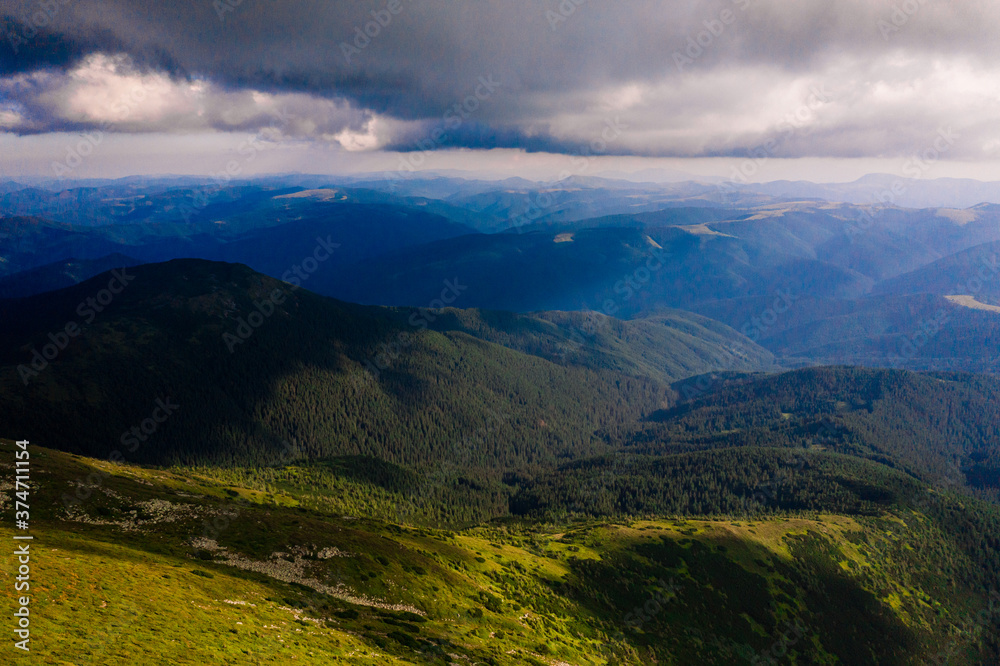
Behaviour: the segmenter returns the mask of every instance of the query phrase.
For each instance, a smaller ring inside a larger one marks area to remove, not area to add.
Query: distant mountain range
[[[322,186],[322,177],[276,177],[223,190],[190,180],[132,180],[62,192],[25,188],[0,195],[0,204],[27,214],[0,218],[0,292],[9,297],[37,294],[84,279],[112,266],[188,257],[244,264],[266,274],[342,300],[375,305],[477,308],[523,312],[542,310],[586,310],[625,319],[665,308],[698,312],[751,336],[789,365],[839,363],[995,372],[1000,276],[996,262],[1000,232],[1000,205],[922,209],[815,202],[778,202],[780,192],[739,194],[739,203],[724,203],[715,185],[684,183],[654,185],[577,176],[558,183],[541,184],[521,179],[469,181],[443,176],[380,181],[362,175],[343,186]],[[887,177],[871,176],[851,186],[885,186]],[[440,299],[448,283],[461,285],[452,302]],[[966,187],[962,181],[935,181],[942,187]]]
[[[919,167],[899,176],[888,174],[871,174],[849,183],[818,184],[805,181],[776,181],[767,183],[746,185],[746,189],[782,199],[799,200],[808,199],[869,205],[882,205],[886,204],[910,208],[952,208],[963,209],[986,203],[995,204],[1000,202],[1000,182],[986,182],[970,179],[942,178],[923,178]]]
[[[94,259],[78,259],[72,258],[30,269],[0,279],[0,299],[17,298],[59,289],[77,284],[97,274],[113,269],[138,265],[141,261],[119,254],[112,254]]]

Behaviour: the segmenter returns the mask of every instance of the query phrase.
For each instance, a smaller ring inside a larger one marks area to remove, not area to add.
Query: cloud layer
[[[99,4],[77,0],[0,1],[0,129],[23,134],[104,127],[121,133],[270,130],[279,139],[320,141],[351,151],[500,147],[538,151],[681,157],[731,156],[763,151],[771,157],[905,157],[928,149],[943,128],[958,136],[948,156],[966,160],[995,159],[1000,145],[1000,68],[995,37],[1000,27],[1000,6],[987,2],[902,1],[740,0],[676,3],[645,0],[599,3],[588,0],[377,0],[343,3],[314,0],[103,0]],[[609,140],[607,126],[623,128]]]

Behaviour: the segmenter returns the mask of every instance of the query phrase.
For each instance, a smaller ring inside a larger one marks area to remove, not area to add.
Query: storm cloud
[[[948,156],[965,160],[994,159],[1000,146],[1000,68],[995,37],[1000,27],[1000,6],[987,2],[820,0],[720,0],[692,3],[633,0],[602,4],[593,0],[379,0],[329,3],[316,0],[39,0],[1,1],[0,17],[0,131],[28,134],[102,127],[123,133],[255,130],[275,126],[275,117],[292,118],[274,130],[277,138],[323,142],[347,151],[507,148],[549,152],[676,157],[738,156],[761,151],[772,157],[904,157],[931,145],[942,130],[958,137]],[[608,122],[627,128],[610,140],[605,137]]]

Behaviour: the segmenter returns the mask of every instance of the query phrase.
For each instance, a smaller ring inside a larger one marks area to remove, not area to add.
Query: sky
[[[166,173],[246,176],[274,172],[338,173],[458,169],[549,180],[570,175],[659,171],[664,179],[688,174],[759,181],[783,178],[846,182],[871,172],[903,174],[916,157],[921,175],[1000,179],[1000,2],[934,0],[709,0],[704,2],[561,0],[359,0],[0,0],[0,176],[97,177]]]

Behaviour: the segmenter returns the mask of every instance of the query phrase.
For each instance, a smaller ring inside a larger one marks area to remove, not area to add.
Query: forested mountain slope
[[[268,462],[284,441],[295,441],[303,456],[366,455],[415,465],[451,457],[469,433],[481,432],[481,447],[465,452],[469,469],[490,470],[529,468],[554,459],[605,450],[609,433],[623,433],[644,415],[670,403],[669,381],[720,367],[749,369],[770,365],[771,355],[736,333],[704,318],[675,314],[641,324],[602,323],[586,333],[578,315],[515,316],[490,313],[364,307],[327,299],[236,265],[190,260],[128,268],[124,287],[109,273],[71,288],[26,299],[0,303],[0,318],[9,323],[0,334],[1,403],[8,423],[38,441],[101,457],[131,438],[123,434],[148,417],[160,398],[180,405],[147,444],[135,447],[135,459],[150,462],[193,461]]]

